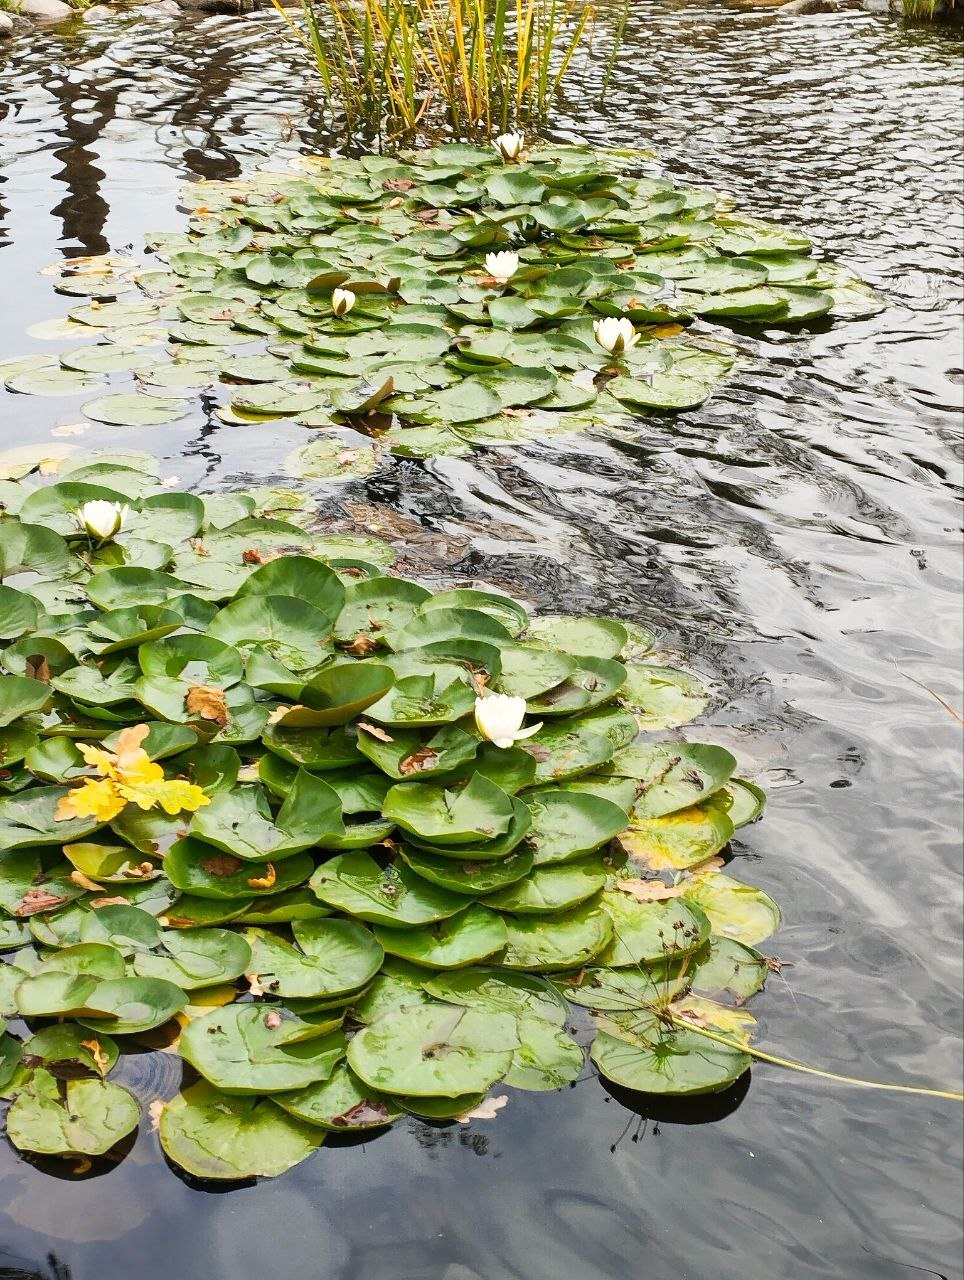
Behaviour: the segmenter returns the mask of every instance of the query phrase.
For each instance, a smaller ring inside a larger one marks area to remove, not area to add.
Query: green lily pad
[[[311,888],[321,901],[357,919],[400,928],[433,923],[457,914],[466,907],[466,897],[432,886],[399,861],[382,869],[369,854],[355,851],[338,855],[319,866],[310,879]]]
[[[693,675],[673,668],[644,664],[626,663],[627,679],[619,694],[620,701],[636,713],[642,728],[649,730],[665,729],[688,723],[704,711],[709,701],[709,695],[703,682]]]
[[[184,1090],[166,1105],[159,1121],[159,1136],[164,1153],[177,1165],[199,1178],[226,1181],[278,1176],[311,1155],[324,1141],[324,1132],[289,1115],[268,1098],[230,1096],[217,1090],[204,1080]]]
[[[417,1097],[449,1097],[482,1093],[510,1069],[514,1050],[520,1045],[514,1017],[446,1005],[428,1005],[391,1014],[363,1028],[349,1044],[348,1065],[365,1084],[387,1094]]]
[[[181,1034],[180,1053],[211,1084],[229,1094],[262,1094],[300,1088],[327,1078],[344,1054],[346,1041],[340,1031],[319,1035],[313,1026],[280,1006],[230,1004],[189,1022]]]
[[[536,914],[541,915],[553,914],[575,906],[593,897],[605,884],[608,873],[600,858],[566,862],[559,865],[536,867],[529,875],[510,886],[486,897],[485,904],[500,911],[520,915]]]
[[[301,769],[278,812],[273,816],[265,793],[255,785],[217,793],[209,804],[195,814],[190,827],[190,835],[235,857],[254,862],[277,861],[324,843],[326,833],[340,834],[344,831],[341,803],[336,792],[316,775]]]
[[[685,900],[704,912],[716,934],[752,946],[764,941],[781,926],[781,913],[775,902],[762,890],[745,884],[719,871],[708,871],[695,874],[686,881]]]
[[[687,869],[699,865],[723,850],[735,833],[730,817],[711,802],[655,818],[634,820],[620,839],[621,846],[637,863],[652,871]]]
[[[165,873],[175,888],[198,897],[220,899],[249,898],[281,893],[304,882],[311,873],[314,864],[309,854],[298,854],[284,858],[277,863],[249,862],[192,837],[176,840],[167,851],[164,862]]]
[[[433,844],[449,846],[476,846],[507,832],[513,817],[513,800],[495,784],[477,774],[461,791],[448,791],[441,787],[415,782],[397,784],[387,792],[383,806],[383,814],[411,834]]]
[[[105,1081],[89,1079],[66,1080],[62,1098],[59,1083],[48,1071],[37,1071],[29,1084],[14,1100],[7,1117],[7,1136],[18,1149],[43,1154],[61,1156],[102,1156],[137,1127],[140,1117],[138,1104],[124,1088]]]
[[[626,829],[628,821],[625,811],[613,801],[589,793],[563,788],[544,788],[528,792],[524,798],[534,818],[527,840],[537,866],[568,862],[600,848]]]
[[[584,1068],[584,1053],[564,1029],[538,1017],[526,1016],[516,1020],[521,1044],[514,1052],[511,1068],[504,1078],[506,1084],[522,1089],[541,1091],[560,1089],[576,1080]]]
[[[612,619],[591,617],[587,618],[563,616],[537,616],[530,621],[529,633],[545,644],[572,655],[605,658],[617,658],[628,642],[628,634],[624,625]]]
[[[136,394],[108,394],[81,406],[84,414],[95,421],[112,425],[140,427],[161,425],[175,421],[187,415],[188,405],[184,400]]]
[[[539,915],[505,917],[510,941],[502,963],[506,968],[532,971],[549,971],[580,967],[595,957],[606,948],[612,936],[613,926],[610,916],[594,904],[584,904],[569,910],[545,916]]]
[[[411,929],[375,927],[375,936],[386,952],[431,969],[450,969],[476,963],[502,950],[507,942],[506,928],[500,916],[482,906],[473,904],[459,914],[438,922]]]
[[[293,922],[296,947],[265,929],[250,929],[246,936],[252,949],[248,971],[256,976],[267,994],[300,999],[334,996],[359,990],[377,973],[384,958],[383,950],[367,929],[353,921],[321,919]]]
[[[345,1065],[339,1065],[328,1080],[301,1090],[279,1095],[276,1103],[291,1115],[324,1130],[336,1132],[351,1132],[382,1128],[393,1123],[406,1114],[395,1100],[368,1087]]]
[[[613,923],[613,938],[609,945],[599,953],[599,963],[610,968],[650,964],[683,957],[699,950],[710,934],[710,922],[698,906],[679,898],[666,901],[639,901],[626,893],[606,890],[600,904]]]
[[[617,753],[610,764],[603,769],[603,773],[639,780],[638,796],[632,811],[633,818],[655,818],[688,808],[703,801],[725,786],[736,768],[736,759],[722,747],[697,743],[635,745]]]
[[[717,1092],[730,1085],[748,1070],[751,1060],[748,1054],[716,1043],[687,1028],[669,1027],[654,1017],[639,1013],[622,1015],[623,1022],[611,1017],[605,1021],[591,1048],[591,1058],[604,1077],[623,1087],[637,1092],[689,1096]]]
[[[450,857],[439,857],[412,846],[403,846],[400,853],[406,864],[421,877],[445,889],[475,897],[501,889],[520,880],[533,869],[533,857],[530,852],[517,849],[506,857],[495,861],[483,861],[457,860]]]

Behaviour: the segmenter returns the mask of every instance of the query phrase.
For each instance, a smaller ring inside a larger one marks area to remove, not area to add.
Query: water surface
[[[960,543],[959,38],[953,32],[912,28],[857,12],[803,19],[639,0],[605,108],[592,107],[602,61],[585,60],[557,122],[559,137],[653,147],[674,176],[732,192],[751,213],[787,220],[884,291],[892,304],[881,316],[796,335],[740,336],[749,364],[699,412],[645,420],[626,439],[566,437],[421,464],[390,459],[372,480],[317,490],[326,514],[386,520],[386,505],[407,516],[409,571],[442,563],[446,582],[488,581],[544,609],[606,611],[661,626],[664,646],[718,681],[719,700],[692,736],[726,743],[773,793],[766,821],[742,832],[732,872],[768,890],[785,908],[785,927],[766,947],[788,964],[754,1003],[765,1047],[847,1074],[952,1087],[960,1072],[960,733],[954,719],[916,680],[960,707]],[[0,1277],[52,1280],[256,1280],[832,1280],[960,1276],[961,1130],[954,1103],[844,1088],[757,1065],[750,1081],[702,1104],[648,1106],[610,1095],[591,1076],[557,1095],[515,1094],[496,1122],[440,1129],[412,1120],[373,1142],[329,1146],[284,1178],[215,1194],[168,1171],[149,1136],[102,1178],[51,1177],[0,1147]],[[327,146],[314,90],[266,18],[119,19],[72,34],[33,32],[5,45],[0,78],[0,353],[53,349],[23,331],[69,305],[37,270],[65,255],[141,249],[144,231],[178,226],[177,191],[184,179],[233,177],[256,164]],[[304,432],[288,423],[241,430],[220,425],[207,410],[149,435],[92,425],[82,445],[150,447],[185,484],[269,482]],[[76,402],[0,395],[2,446],[38,441],[79,419]]]

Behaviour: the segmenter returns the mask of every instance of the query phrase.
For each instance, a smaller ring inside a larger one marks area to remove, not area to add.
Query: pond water
[[[958,439],[962,378],[959,318],[959,36],[853,12],[808,19],[639,0],[604,108],[591,107],[602,64],[589,58],[571,82],[558,136],[657,149],[672,175],[732,192],[749,212],[794,224],[884,292],[892,305],[880,316],[805,333],[738,336],[750,363],[699,412],[645,419],[628,439],[565,437],[421,463],[391,458],[371,480],[318,489],[322,510],[407,539],[405,570],[507,588],[543,610],[608,612],[662,625],[664,646],[719,681],[719,700],[693,734],[729,746],[773,794],[766,821],[743,832],[733,869],[782,903],[786,925],[765,948],[788,963],[755,1004],[763,1047],[835,1072],[953,1089],[960,1070],[959,726],[922,683],[960,707]],[[838,1086],[760,1065],[734,1090],[704,1102],[631,1108],[589,1077],[559,1094],[516,1094],[497,1120],[439,1129],[413,1120],[366,1144],[334,1143],[278,1181],[212,1194],[170,1173],[149,1137],[102,1178],[51,1177],[0,1146],[0,1277],[89,1280],[168,1277],[405,1280],[883,1280],[959,1275],[960,1117],[954,1103]],[[40,269],[64,255],[142,249],[143,232],[180,226],[176,192],[184,179],[233,177],[254,164],[325,146],[322,116],[271,15],[255,18],[118,19],[71,34],[35,32],[6,43],[0,77],[0,354],[53,349],[23,331],[67,307]],[[204,404],[190,419],[148,434],[94,425],[81,445],[151,448],[184,485],[271,482],[302,433],[296,426],[223,427]],[[77,402],[0,394],[3,447],[50,439],[51,428],[78,421]]]

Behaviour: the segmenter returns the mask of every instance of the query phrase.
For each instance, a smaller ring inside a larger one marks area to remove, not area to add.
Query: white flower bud
[[[606,351],[614,355],[619,355],[636,345],[641,337],[628,318],[608,317],[594,321],[593,327],[596,342]]]
[[[129,505],[103,500],[94,500],[84,504],[77,510],[76,517],[79,528],[101,544],[111,540],[125,527],[130,515]]]
[[[526,712],[525,698],[493,693],[477,697],[475,705],[475,724],[481,735],[496,746],[503,749],[511,748],[515,742],[535,734],[542,726],[542,722],[522,730],[522,725]]]
[[[342,317],[348,313],[353,307],[356,301],[356,294],[350,290],[335,288],[332,293],[331,303],[333,312],[336,317]]]
[[[513,132],[501,135],[495,139],[495,146],[503,160],[508,163],[516,162],[522,154],[525,139],[523,134]]]

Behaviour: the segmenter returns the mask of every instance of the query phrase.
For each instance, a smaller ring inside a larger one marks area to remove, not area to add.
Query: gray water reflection
[[[665,625],[665,641],[720,681],[720,700],[699,735],[728,744],[775,789],[767,822],[744,833],[733,871],[767,888],[785,907],[787,924],[771,946],[790,966],[758,1003],[767,1044],[840,1073],[951,1084],[960,1072],[959,732],[953,720],[910,676],[960,705],[959,409],[961,392],[958,36],[849,13],[805,20],[641,0],[604,109],[591,108],[602,61],[585,59],[558,124],[560,136],[654,147],[678,176],[732,191],[749,211],[792,221],[890,295],[884,315],[803,335],[738,336],[751,362],[707,407],[677,420],[646,419],[626,438],[566,438],[421,464],[396,460],[369,481],[318,495],[332,517],[348,503],[394,506],[445,547],[446,580],[489,580],[546,607],[600,609]],[[443,1131],[414,1122],[366,1145],[332,1146],[279,1182],[210,1195],[165,1170],[148,1136],[119,1164],[86,1181],[52,1177],[3,1153],[0,1275],[66,1280],[288,1276],[322,1280],[859,1280],[959,1274],[960,1126],[952,1104],[841,1088],[756,1067],[750,1087],[699,1106],[634,1113],[590,1078],[557,1095],[515,1095],[497,1122]],[[60,255],[140,247],[145,230],[177,225],[176,188],[187,177],[232,177],[247,166],[324,145],[324,118],[310,84],[277,44],[273,18],[114,22],[75,36],[44,35],[14,42],[0,92],[1,351],[45,349],[23,329],[66,308],[36,270]],[[136,444],[160,452],[185,483],[267,480],[302,434],[289,424],[237,433],[203,411]],[[4,444],[41,440],[78,416],[76,403],[7,396],[0,400]],[[125,432],[93,427],[83,445],[133,443]]]

